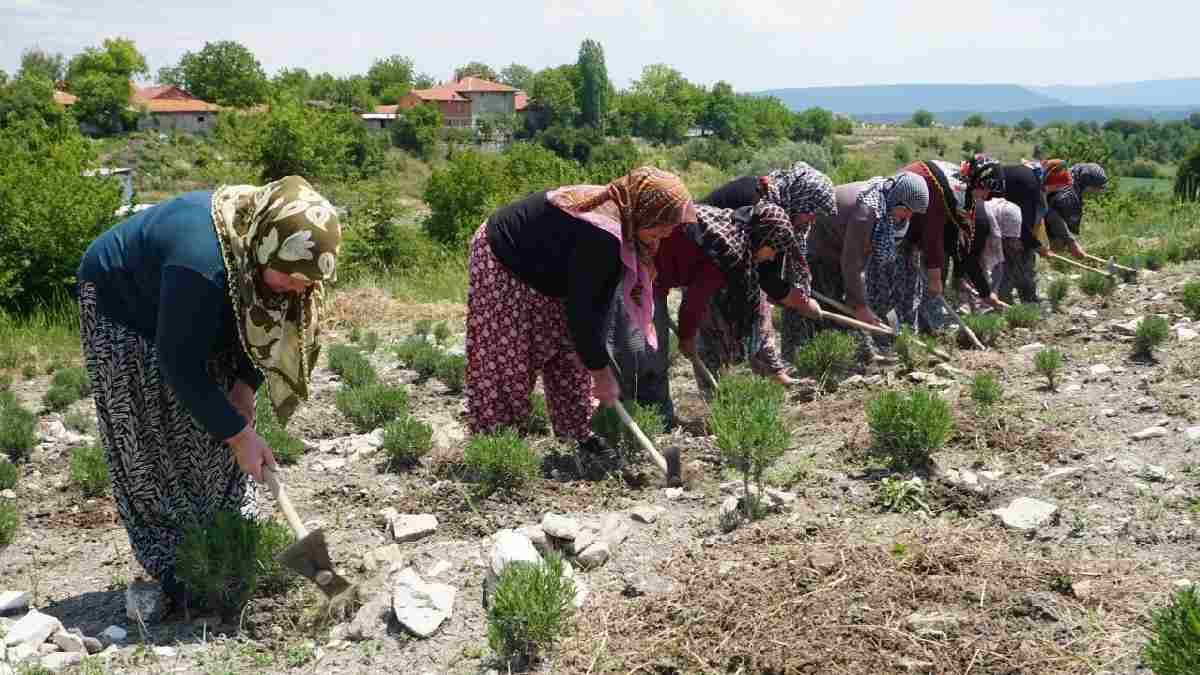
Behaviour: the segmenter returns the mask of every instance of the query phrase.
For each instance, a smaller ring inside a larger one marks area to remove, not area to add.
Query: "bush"
[[[436,105],[418,105],[397,116],[392,125],[391,134],[392,143],[397,147],[401,148],[426,161],[433,159],[442,122],[442,116]]]
[[[563,634],[574,611],[575,584],[572,580],[563,576],[563,562],[559,553],[553,552],[546,555],[542,563],[515,562],[508,565],[501,574],[489,599],[488,620],[488,641],[491,648],[504,659],[516,657],[533,663]]]
[[[505,430],[499,433],[475,435],[468,441],[464,454],[464,462],[467,468],[489,493],[499,490],[516,490],[538,475],[540,463],[536,454],[513,430]]]
[[[7,454],[12,462],[17,463],[27,458],[37,441],[35,415],[22,406],[11,391],[0,391],[0,450]]]
[[[65,409],[72,404],[90,394],[91,389],[89,380],[86,370],[80,366],[57,371],[53,377],[50,387],[44,396],[43,401],[48,410],[57,412]]]
[[[543,434],[548,432],[550,428],[550,421],[545,395],[535,392],[530,394],[530,415],[525,425],[525,429],[528,433],[535,434]]]
[[[1130,163],[1128,167],[1125,175],[1137,178],[1150,179],[1157,178],[1159,173],[1157,164],[1152,161],[1142,159],[1138,159]]]
[[[982,372],[975,375],[971,383],[970,393],[972,398],[981,410],[987,410],[1001,399],[1003,393],[1003,389],[996,375],[991,372]]]
[[[1069,293],[1070,285],[1067,279],[1063,278],[1058,278],[1051,282],[1048,287],[1047,295],[1052,307],[1053,311],[1058,312],[1063,302],[1067,297]]]
[[[803,375],[815,378],[832,386],[834,376],[850,369],[854,365],[857,346],[854,337],[843,331],[825,330],[819,332],[797,350],[794,360],[798,371]]]
[[[611,448],[623,450],[627,455],[642,451],[640,444],[632,432],[626,429],[615,409],[611,407],[605,406],[595,412],[592,419],[592,431],[604,440]],[[635,401],[623,402],[630,416],[648,438],[652,439],[665,432],[665,424],[661,412],[656,406],[644,405]]]
[[[432,449],[432,428],[427,424],[409,416],[405,416],[387,424],[384,428],[382,449],[388,454],[390,466],[408,467],[414,465]]]
[[[346,387],[355,388],[375,384],[377,380],[377,374],[374,367],[360,351],[347,345],[333,345],[328,352],[329,369],[339,376]]]
[[[306,448],[304,442],[290,435],[276,417],[268,395],[266,387],[261,387],[257,393],[256,399],[255,427],[257,432],[271,449],[276,460],[281,464],[288,465],[296,463],[305,452]]]
[[[1187,155],[1178,167],[1174,188],[1174,192],[1177,198],[1186,201],[1200,201],[1200,144],[1197,144]]]
[[[1183,285],[1181,302],[1188,312],[1196,319],[1200,319],[1200,280],[1193,280],[1188,282]]]
[[[922,387],[907,394],[896,391],[885,391],[868,402],[866,412],[868,424],[874,435],[879,448],[890,452],[894,464],[898,466],[908,466],[928,464],[930,451],[941,448],[949,438],[953,430],[953,419],[949,405],[935,393]]]
[[[489,214],[490,210],[499,204],[498,196],[502,189],[502,178],[499,158],[472,151],[458,152],[446,166],[434,169],[426,186],[423,199],[429,205],[430,213],[424,223],[424,228],[432,239],[445,244],[460,245],[466,242]]]
[[[186,531],[177,551],[176,575],[202,607],[218,612],[227,617],[235,615],[257,591],[278,592],[289,585],[288,575],[276,558],[295,540],[288,527],[272,520],[256,521],[246,518],[235,512],[217,512],[211,523],[190,526]]]
[[[916,511],[929,511],[928,507],[924,501],[926,491],[924,483],[918,478],[904,480],[894,476],[889,476],[882,479],[875,502],[884,510],[899,513],[906,513]]]
[[[1086,295],[1090,297],[1103,296],[1109,296],[1115,289],[1116,283],[1111,277],[1095,272],[1085,272],[1078,281],[1079,288]]]
[[[752,518],[749,484],[752,479],[761,488],[763,473],[784,454],[790,444],[791,435],[784,425],[782,408],[787,392],[779,383],[752,375],[732,374],[720,379],[710,410],[709,425],[717,440],[717,445],[726,461],[742,472],[744,487],[743,503],[748,518]]]
[[[828,172],[833,164],[829,150],[822,145],[808,142],[784,142],[755,152],[749,160],[738,163],[732,172],[736,175],[765,175],[776,170],[790,168],[798,161],[803,161],[819,171]]]
[[[335,405],[354,424],[360,433],[367,433],[404,414],[408,408],[408,395],[405,389],[381,384],[373,384],[355,388],[342,390],[337,393]]]
[[[895,339],[894,348],[896,355],[905,369],[911,371],[920,370],[928,361],[928,354],[926,349],[923,345],[921,337],[905,327]]]
[[[6,490],[14,488],[17,483],[19,475],[17,467],[6,458],[0,458],[0,490]]]
[[[454,394],[462,392],[465,382],[466,360],[465,356],[451,355],[442,355],[436,366],[435,376]]]
[[[72,481],[79,486],[85,497],[97,497],[103,495],[110,484],[109,470],[102,447],[78,447],[71,451],[70,472]]]
[[[430,335],[433,327],[433,321],[425,318],[414,323],[412,335],[417,337],[424,338]]]
[[[963,323],[974,332],[976,336],[985,346],[994,347],[1006,325],[1006,319],[997,312],[982,314],[969,314],[962,316]]]
[[[1055,378],[1062,368],[1064,360],[1062,352],[1055,348],[1044,348],[1034,355],[1034,364],[1036,371],[1048,378],[1048,385],[1051,390],[1055,389]]]
[[[1153,350],[1167,340],[1170,328],[1167,319],[1160,316],[1148,316],[1139,323],[1135,334],[1134,349],[1137,354],[1148,358],[1152,356]]]
[[[1150,639],[1141,652],[1143,663],[1156,675],[1189,675],[1200,672],[1200,596],[1195,586],[1175,591],[1168,605],[1151,612],[1152,630]]]
[[[1041,321],[1041,313],[1040,308],[1037,304],[1029,303],[1015,304],[1005,311],[1004,317],[1006,322],[1012,327],[1025,328],[1031,328]]]
[[[435,346],[422,337],[415,335],[407,338],[398,345],[395,351],[399,360],[404,367],[414,371],[418,374],[418,381],[423,381],[437,374],[440,365],[443,359],[443,353]]]
[[[450,329],[447,323],[444,321],[437,324],[433,327],[432,334],[437,344],[440,345],[445,346],[450,336]]]
[[[0,547],[8,546],[14,540],[20,525],[20,516],[16,506],[11,501],[0,501]]]

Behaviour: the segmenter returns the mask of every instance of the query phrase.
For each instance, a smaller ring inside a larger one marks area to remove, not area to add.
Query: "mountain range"
[[[1116,118],[1133,119],[1180,119],[1200,110],[1200,77],[1085,86],[1061,85],[1037,87],[1009,84],[911,84],[794,88],[763,91],[757,94],[777,97],[790,108],[797,111],[817,106],[867,122],[898,122],[908,120],[914,111],[922,109],[932,112],[937,120],[945,124],[958,124],[969,115],[977,113],[994,122],[1012,124],[1028,116],[1040,125],[1052,121],[1105,121]]]

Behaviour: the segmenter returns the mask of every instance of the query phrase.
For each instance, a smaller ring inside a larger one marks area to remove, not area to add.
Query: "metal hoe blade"
[[[314,530],[290,546],[278,556],[278,561],[286,568],[313,581],[327,597],[334,598],[341,595],[353,586],[334,571],[334,566],[331,560],[323,530]]]

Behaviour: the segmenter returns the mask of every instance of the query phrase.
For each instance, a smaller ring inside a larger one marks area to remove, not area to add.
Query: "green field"
[[[1171,193],[1173,190],[1173,180],[1166,178],[1145,178],[1121,177],[1119,181],[1119,188],[1123,191],[1148,190],[1154,193]]]

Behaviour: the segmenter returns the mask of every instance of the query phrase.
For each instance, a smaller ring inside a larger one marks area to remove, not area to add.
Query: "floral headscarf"
[[[212,196],[212,216],[227,272],[229,293],[242,345],[254,365],[265,374],[272,406],[279,420],[285,424],[301,401],[307,399],[310,374],[319,354],[318,304],[323,295],[323,283],[336,280],[336,264],[342,235],[338,217],[332,206],[301,177],[290,176],[261,187],[244,185],[220,187]],[[302,294],[275,293],[262,282],[260,267],[268,268],[313,283]]]
[[[908,220],[898,223],[892,220],[891,211],[895,207],[904,206],[917,213],[926,213],[929,202],[929,190],[924,178],[912,172],[902,172],[890,178],[877,177],[870,180],[860,192],[856,200],[858,204],[868,207],[876,218],[871,233],[872,257],[888,263],[892,262],[896,255],[896,241],[902,239],[907,231]]]
[[[833,182],[829,177],[802,161],[797,161],[790,169],[774,171],[763,177],[761,190],[765,198],[783,209],[790,218],[802,214],[814,214],[820,216],[835,216],[837,211]]]
[[[677,224],[696,221],[696,214],[689,191],[676,176],[652,167],[641,167],[605,186],[581,185],[562,187],[547,194],[547,201],[568,214],[594,225],[614,236],[621,244],[621,261],[625,271],[622,289],[625,308],[633,324],[642,329],[651,348],[657,348],[657,337],[653,325],[654,305],[652,289],[653,279],[653,253],[635,236],[637,230],[667,223]]]

